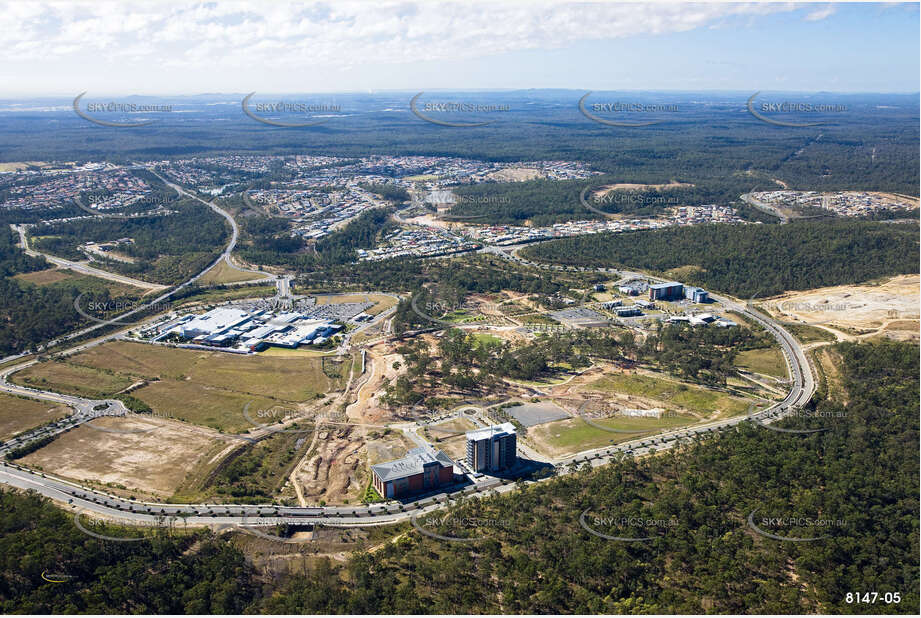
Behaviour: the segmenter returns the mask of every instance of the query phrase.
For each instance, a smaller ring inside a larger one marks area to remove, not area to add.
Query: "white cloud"
[[[399,64],[428,60],[480,58],[513,51],[562,48],[583,41],[680,32],[719,24],[725,18],[793,10],[792,5],[762,4],[616,4],[537,1],[533,2],[490,1],[438,2],[433,1],[365,3],[346,0],[303,3],[209,2],[98,2],[0,3],[0,38],[6,62],[50,63],[74,54],[84,58],[104,58],[110,62],[143,62],[180,69],[255,67],[270,65],[278,68],[345,67],[366,63]],[[806,19],[821,19],[835,9],[828,7],[810,14]]]
[[[827,18],[835,13],[837,9],[832,5],[826,5],[826,6],[811,12],[803,18],[807,21],[819,21]]]

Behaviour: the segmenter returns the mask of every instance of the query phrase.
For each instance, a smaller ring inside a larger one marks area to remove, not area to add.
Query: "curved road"
[[[158,524],[166,517],[176,517],[190,525],[208,525],[267,526],[279,523],[320,523],[343,526],[364,526],[394,523],[440,507],[443,502],[463,495],[478,496],[515,490],[516,485],[508,481],[495,480],[423,498],[409,503],[355,507],[347,506],[295,507],[271,505],[195,504],[152,503],[126,499],[3,461],[0,465],[0,482],[24,489],[31,489],[48,497],[100,516],[115,518],[123,523]],[[792,376],[791,389],[784,399],[756,413],[665,432],[652,436],[580,453],[573,457],[552,462],[558,473],[566,473],[571,464],[586,462],[593,466],[602,465],[621,455],[640,455],[669,448],[700,435],[728,429],[748,420],[766,424],[783,417],[799,406],[805,405],[814,394],[816,385],[808,360],[798,341],[771,318],[737,301],[711,295],[715,301],[756,321],[778,340]],[[63,420],[34,430],[0,446],[0,457],[30,441],[64,431],[97,416],[119,414],[121,409],[93,410],[105,403],[121,405],[111,401],[95,401],[12,385],[5,380],[8,375],[36,361],[32,361],[0,370],[0,390],[75,406],[75,414]],[[213,204],[192,195],[228,219],[234,231],[230,243],[219,259],[225,259],[237,242],[237,227],[231,216]],[[160,301],[197,280],[201,274],[156,299],[152,304]],[[115,334],[67,351],[71,353],[119,335]],[[519,258],[497,251],[509,259],[525,262]],[[613,269],[597,269],[609,275]],[[182,188],[163,180],[183,193]],[[621,273],[630,277],[639,273]]]

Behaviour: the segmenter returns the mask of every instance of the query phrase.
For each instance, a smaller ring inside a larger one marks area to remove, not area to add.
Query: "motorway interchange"
[[[174,504],[129,500],[2,460],[0,464],[0,482],[25,490],[32,490],[58,502],[68,504],[77,513],[88,513],[128,525],[152,526],[180,520],[186,526],[235,526],[258,533],[258,528],[285,523],[309,523],[348,527],[390,524],[406,520],[443,507],[445,503],[462,496],[480,496],[516,490],[516,483],[494,478],[408,502],[362,506],[294,506],[230,504]],[[583,452],[571,457],[550,462],[556,474],[567,474],[576,464],[603,465],[613,458],[625,455],[637,456],[669,448],[700,435],[726,430],[746,421],[754,422],[765,427],[809,402],[815,391],[816,383],[807,358],[798,341],[777,322],[752,307],[729,299],[713,296],[714,301],[757,322],[778,341],[791,374],[790,389],[783,399],[755,413],[664,432],[651,436]],[[9,366],[0,371],[0,391],[67,405],[73,408],[73,414],[57,422],[30,431],[0,445],[0,458],[30,442],[57,434],[102,416],[121,416],[129,413],[118,400],[92,400],[14,385],[8,382],[7,376],[36,362],[30,360]],[[237,243],[238,229],[231,215],[212,203],[201,200],[227,219],[233,231],[230,241],[216,263],[228,257]],[[486,247],[486,251],[529,266],[562,270],[561,266],[539,264],[523,260],[506,248]],[[179,290],[197,281],[207,270],[119,319],[161,302]],[[66,350],[64,354],[71,354],[124,335],[124,329]],[[88,333],[104,325],[98,324],[58,339],[57,344]],[[259,429],[263,437],[284,427],[280,424]],[[642,276],[655,281],[649,275],[621,272],[626,279]],[[181,193],[199,199],[173,183],[167,183]],[[611,269],[598,269],[605,274],[611,274]]]

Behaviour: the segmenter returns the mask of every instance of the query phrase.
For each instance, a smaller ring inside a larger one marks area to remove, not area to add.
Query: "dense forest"
[[[132,259],[132,264],[113,259],[105,260],[105,267],[125,275],[171,286],[183,282],[200,272],[218,256],[227,240],[228,232],[225,221],[208,207],[192,200],[184,200],[168,206],[177,213],[169,215],[121,219],[116,218],[88,219],[38,225],[30,229],[34,249],[68,259],[83,260],[87,256],[78,247],[87,242],[106,242],[126,238],[133,239],[132,243],[123,245],[119,250]]]
[[[586,288],[587,284],[601,281],[603,277],[589,273],[554,273],[516,265],[506,260],[485,254],[469,254],[451,260],[403,258],[312,268],[297,278],[297,285],[301,288],[366,290],[370,288],[391,291],[405,291],[416,290],[425,283],[436,282],[446,287],[471,292],[497,292],[508,290],[532,294],[554,294],[576,287]],[[407,302],[402,302],[394,319],[394,333],[421,326],[430,326],[429,322],[414,312]]]
[[[359,186],[366,190],[377,194],[391,202],[398,204],[410,200],[410,195],[408,191],[400,186],[388,183],[374,183],[368,184],[360,183]]]
[[[825,426],[829,430],[810,434],[780,434],[749,424],[654,457],[622,460],[594,470],[584,464],[575,472],[507,494],[457,504],[449,517],[421,523],[447,535],[481,537],[469,543],[445,542],[412,531],[370,553],[354,553],[343,566],[319,559],[304,576],[296,574],[281,582],[261,578],[230,542],[201,535],[157,538],[139,543],[106,543],[79,533],[68,514],[35,497],[0,492],[4,517],[0,525],[0,609],[5,612],[245,613],[338,614],[419,613],[883,613],[916,614],[919,609],[918,347],[908,343],[837,344],[846,396],[817,401],[813,419],[803,416],[783,421],[789,427]],[[581,513],[588,513],[590,528],[605,534],[636,537],[637,525],[610,524],[613,519],[642,523],[647,542],[620,542],[594,536],[578,524]],[[899,602],[854,603],[850,592],[900,593]],[[746,521],[754,511],[758,528],[782,536],[817,539],[810,542],[779,541],[758,534]],[[48,583],[41,573],[63,574],[64,583]],[[475,518],[481,524],[474,530],[452,525]],[[776,518],[789,518],[788,524],[770,523]]]
[[[429,124],[412,115],[408,105],[415,92],[359,93],[333,95],[346,117],[319,126],[302,129],[269,128],[246,117],[240,109],[240,97],[212,95],[172,98],[164,103],[184,102],[181,118],[168,114],[151,127],[140,127],[129,132],[99,131],[69,110],[71,100],[61,99],[62,112],[20,112],[0,115],[0,151],[4,160],[106,160],[118,162],[236,153],[332,155],[346,157],[377,155],[412,155],[462,157],[494,161],[577,160],[627,182],[651,182],[730,178],[739,174],[754,174],[758,183],[774,177],[797,189],[855,189],[889,191],[917,195],[919,182],[917,154],[919,110],[916,95],[836,95],[836,101],[848,106],[848,113],[819,128],[778,129],[753,118],[744,107],[750,93],[629,93],[635,101],[675,104],[681,111],[666,122],[652,127],[613,128],[590,121],[579,112],[578,102],[584,91],[532,89],[506,92],[441,93],[444,97],[459,96],[468,101],[508,105],[510,111],[488,126],[457,131]],[[617,92],[595,92],[592,100],[625,95]]]
[[[772,295],[788,290],[799,290],[862,282],[882,276],[917,273],[919,258],[919,233],[917,223],[893,224],[848,220],[795,221],[784,225],[734,225],[718,224],[645,231],[572,237],[544,243],[525,249],[523,255],[535,260],[580,266],[637,268],[667,275],[669,270],[683,267],[680,277],[683,282],[729,293],[741,298]]]
[[[233,614],[243,612],[258,596],[259,588],[242,554],[227,543],[206,532],[184,535],[159,534],[137,544],[105,541],[88,536],[75,527],[72,515],[51,505],[33,494],[24,495],[0,490],[0,609],[2,613],[50,614],[84,613],[169,614]]]
[[[104,281],[90,277],[75,277],[43,286],[39,286],[16,279],[14,275],[42,270],[51,266],[42,257],[30,257],[15,245],[19,237],[7,227],[0,227],[0,357],[20,352],[88,323],[74,308],[75,299],[83,292],[87,303],[96,302],[105,305],[111,301],[126,301],[130,298],[126,296],[113,297]]]
[[[777,222],[776,218],[750,206],[740,200],[739,196],[750,191],[778,189],[780,185],[764,175],[757,175],[741,172],[727,176],[720,175],[717,169],[713,175],[704,172],[686,176],[655,174],[626,176],[608,174],[585,180],[556,181],[552,180],[538,180],[502,183],[490,182],[453,188],[453,192],[462,197],[449,213],[458,216],[478,216],[478,223],[509,224],[520,224],[526,221],[539,226],[574,220],[603,219],[605,213],[622,215],[628,218],[659,217],[675,206],[713,204],[733,206],[741,216],[752,221]],[[626,190],[619,189],[602,199],[593,198],[594,191],[606,186],[628,180],[653,184],[683,183],[683,186],[658,189],[653,188]],[[587,208],[582,201],[582,193],[587,189],[584,199],[592,208]]]
[[[242,228],[245,234],[244,242],[240,249],[240,255],[249,262],[264,265],[283,266],[301,271],[328,266],[349,264],[357,259],[356,249],[373,248],[380,237],[398,226],[390,217],[390,208],[374,208],[362,213],[339,230],[332,232],[309,246],[302,238],[291,236],[287,219],[280,217],[253,216],[242,219]]]

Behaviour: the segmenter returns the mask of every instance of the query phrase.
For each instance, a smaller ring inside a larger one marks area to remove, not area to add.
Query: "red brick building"
[[[374,486],[380,495],[386,498],[399,498],[433,489],[441,486],[453,484],[454,479],[453,462],[444,452],[427,447],[420,447],[410,450],[405,458],[371,466]]]

